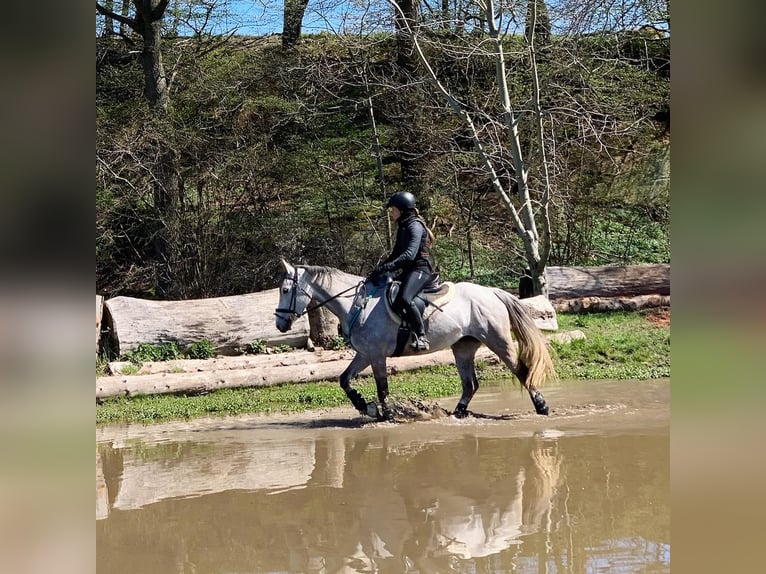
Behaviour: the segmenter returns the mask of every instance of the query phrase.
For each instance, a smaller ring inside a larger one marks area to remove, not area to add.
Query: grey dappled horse
[[[338,317],[342,331],[357,354],[340,377],[340,385],[359,412],[383,420],[391,417],[387,407],[388,389],[386,359],[394,354],[400,321],[393,318],[385,302],[384,288],[375,289],[364,283],[364,278],[327,267],[292,265],[282,260],[285,271],[280,287],[279,305],[276,311],[276,326],[280,332],[289,331],[295,318],[305,314],[311,301],[315,301],[314,307],[323,306]],[[550,410],[538,389],[548,377],[557,377],[544,338],[532,319],[516,297],[500,289],[463,282],[454,285],[454,294],[448,303],[433,311],[425,321],[431,352],[451,347],[462,384],[462,394],[453,414],[460,418],[468,414],[467,407],[479,386],[474,363],[475,354],[483,343],[500,358],[527,390],[538,414],[547,415]],[[351,387],[351,380],[368,366],[372,366],[380,408],[374,403],[367,403],[357,390]],[[519,355],[512,343],[512,331],[518,341]],[[402,355],[416,354],[407,344]],[[365,297],[362,288],[371,287],[370,297]],[[364,300],[363,308],[359,305],[360,299]]]

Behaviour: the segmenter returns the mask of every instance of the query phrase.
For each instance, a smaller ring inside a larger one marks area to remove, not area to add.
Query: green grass
[[[555,365],[561,379],[650,379],[670,376],[670,329],[666,326],[658,326],[648,322],[643,312],[614,312],[606,313],[575,315],[558,315],[559,329],[565,331],[576,329],[582,330],[586,335],[586,339],[564,344],[553,343]]]
[[[314,409],[328,408],[351,404],[335,380],[260,388],[224,389],[199,396],[153,395],[130,398],[123,397],[106,400],[96,408],[96,424],[113,424],[127,422],[148,423],[179,419],[189,419],[197,417],[251,413],[291,413]],[[460,392],[460,384],[453,367],[440,366],[393,376],[388,379],[395,396],[417,398],[429,398],[453,395]],[[376,395],[374,380],[370,377],[359,377],[353,386],[371,401]]]
[[[566,344],[553,344],[554,361],[561,379],[649,379],[669,376],[670,327],[656,326],[647,321],[644,314],[636,312],[616,312],[585,315],[558,315],[560,331],[579,329],[585,332],[587,339]],[[199,396],[158,395],[108,399],[96,406],[96,424],[148,423],[208,416],[222,416],[252,413],[289,413],[348,405],[348,400],[336,380],[261,388],[226,389]],[[388,378],[393,396],[424,399],[458,395],[460,391],[460,384],[453,364],[400,373]],[[477,362],[477,370],[484,389],[489,384],[515,384],[515,379],[506,369]],[[376,396],[374,381],[369,377],[360,377],[353,385],[370,401]]]

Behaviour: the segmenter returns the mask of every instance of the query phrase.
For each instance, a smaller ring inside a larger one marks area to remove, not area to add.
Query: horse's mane
[[[316,282],[327,287],[331,286],[333,281],[333,277],[341,275],[350,275],[338,269],[328,266],[306,265],[299,265],[316,280]]]

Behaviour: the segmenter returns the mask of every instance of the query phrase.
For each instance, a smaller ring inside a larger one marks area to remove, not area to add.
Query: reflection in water
[[[386,429],[333,429],[289,434],[246,431],[225,434],[199,433],[156,445],[139,439],[105,441],[97,444],[97,569],[107,573],[264,572],[354,573],[365,572],[669,572],[668,437],[666,432],[596,435],[493,436],[490,427],[466,427],[456,436],[415,436]]]

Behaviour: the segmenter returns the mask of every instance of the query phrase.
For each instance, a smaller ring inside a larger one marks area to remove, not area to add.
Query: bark
[[[527,10],[525,25],[525,36],[530,43],[532,43],[532,37],[539,48],[543,48],[549,45],[551,40],[551,28],[550,19],[546,3],[542,0],[529,0]]]
[[[327,343],[339,336],[339,321],[336,316],[323,307],[310,311],[308,317],[310,328],[310,336],[312,342],[322,347],[327,345]]]
[[[569,313],[580,313],[614,311],[620,310],[625,311],[634,311],[647,308],[670,307],[670,295],[664,295],[654,294],[652,295],[641,295],[633,297],[615,297],[611,298],[595,297],[586,297],[575,299],[571,299],[557,300],[553,302],[553,306],[558,312]]]
[[[205,299],[178,301],[152,301],[128,297],[118,297],[105,301],[106,321],[109,328],[109,340],[111,349],[118,355],[133,350],[141,343],[159,344],[173,341],[181,348],[204,339],[210,341],[218,354],[239,354],[246,345],[263,338],[270,347],[285,344],[297,347],[305,347],[309,334],[309,322],[306,316],[296,320],[291,331],[283,334],[276,329],[274,322],[274,313],[279,297],[278,288],[253,294]]]
[[[414,47],[414,36],[417,23],[419,18],[418,9],[419,5],[417,0],[401,0],[399,3],[400,10],[395,10],[395,21],[397,45],[397,65],[408,73],[414,71],[417,58]]]
[[[670,264],[654,264],[621,267],[564,267],[548,266],[546,272],[550,299],[580,299],[586,297],[624,297],[653,294],[670,295]]]
[[[145,7],[141,10],[137,10],[137,18],[141,17],[138,31],[143,38],[142,61],[145,82],[144,87],[144,94],[151,108],[162,112],[166,111],[169,101],[169,94],[161,54],[161,29],[162,17],[156,18],[152,10],[148,9],[151,4],[150,0],[144,0]]]
[[[308,2],[308,0],[285,0],[283,16],[282,46],[286,48],[295,46],[298,42],[300,38],[302,27],[302,23]]]

